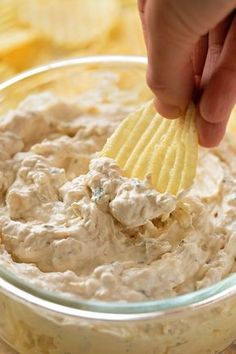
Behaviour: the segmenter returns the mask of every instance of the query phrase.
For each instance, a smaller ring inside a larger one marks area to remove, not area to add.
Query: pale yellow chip
[[[120,0],[122,1],[122,5],[125,6],[133,6],[137,7],[137,0]]]
[[[130,55],[134,54],[137,55],[146,55],[146,49],[141,24],[138,13],[137,6],[135,7],[127,7],[122,9],[122,14],[119,23],[111,33],[102,49],[102,53],[105,54],[119,55],[122,54]]]
[[[0,5],[0,15],[1,13],[0,20],[0,57],[3,57],[18,48],[33,42],[37,36],[35,31],[30,28],[21,25],[18,21],[16,17],[16,13],[15,2],[10,0],[1,0]]]
[[[235,105],[231,113],[229,121],[227,128],[228,131],[234,134],[236,134],[236,105]]]
[[[198,149],[198,141],[197,132],[195,124],[195,107],[192,102],[189,106],[185,116],[172,120],[166,119],[156,112],[152,102],[148,102],[126,118],[114,133],[107,141],[101,153],[102,156],[106,156],[114,159],[128,177],[143,179],[149,176],[152,186],[161,192],[166,192],[174,194],[189,187],[193,182],[196,172]]]
[[[29,24],[41,33],[58,44],[63,46],[72,47],[85,46],[98,39],[106,35],[114,26],[119,18],[121,5],[119,0],[100,0],[96,1],[92,0],[49,0],[19,0],[18,13],[19,19],[24,22]]]
[[[36,40],[36,38],[35,33],[28,29],[23,29],[15,27],[16,28],[12,28],[6,33],[8,34],[2,33],[0,31],[0,44],[1,42],[0,49],[0,56],[4,57],[6,55],[14,50],[18,48],[29,44]]]
[[[14,75],[15,72],[14,71],[10,66],[5,63],[1,61],[0,62],[0,82],[1,82],[7,79],[13,75]]]

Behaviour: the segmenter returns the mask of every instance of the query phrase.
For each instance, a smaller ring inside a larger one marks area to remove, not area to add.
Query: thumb
[[[186,108],[191,98],[194,87],[194,76],[192,63],[191,59],[194,47],[201,36],[206,34],[210,29],[215,27],[235,6],[235,0],[200,0],[196,1],[182,0],[142,0],[142,22],[145,29],[145,34],[147,47],[148,61],[147,80],[148,84],[156,96],[155,104],[158,111],[165,116],[170,118],[179,116]]]

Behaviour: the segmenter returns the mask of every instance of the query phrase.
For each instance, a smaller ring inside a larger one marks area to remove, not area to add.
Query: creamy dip
[[[82,95],[73,101],[65,101],[48,92],[30,96],[15,109],[6,114],[0,121],[0,264],[31,283],[44,289],[71,294],[83,299],[96,299],[110,301],[142,301],[169,297],[193,291],[213,284],[235,271],[236,243],[236,223],[235,219],[236,205],[236,151],[229,138],[225,139],[219,148],[210,150],[200,149],[199,164],[194,186],[176,197],[166,194],[161,194],[150,187],[148,180],[127,179],[112,159],[98,157],[97,153],[122,119],[133,109],[132,97],[125,103],[125,94],[118,90],[105,101],[102,96]]]

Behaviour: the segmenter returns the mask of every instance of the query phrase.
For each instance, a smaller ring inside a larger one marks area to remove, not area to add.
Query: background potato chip
[[[70,47],[85,46],[94,41],[98,40],[102,37],[107,35],[117,22],[119,18],[121,6],[119,0],[101,0],[97,1],[91,0],[54,0],[46,1],[35,0],[31,1],[25,0],[19,0],[18,9],[18,15],[20,20],[25,23],[30,25],[40,33],[60,45]]]
[[[145,47],[140,20],[139,19],[138,11],[135,6],[135,8],[130,7],[122,9],[122,15],[118,24],[113,30],[110,35],[103,49],[103,53],[108,54],[126,54],[145,55],[146,52]]]
[[[121,0],[122,4],[125,6],[136,6],[137,4],[137,0]]]
[[[32,43],[36,39],[37,35],[35,31],[28,27],[19,24],[16,15],[16,8],[15,3],[11,0],[1,0],[0,5],[0,44],[1,42],[0,49],[0,57],[7,54],[16,48],[18,48],[30,43]]]
[[[2,61],[0,61],[0,83],[6,79],[7,79],[13,75],[14,75],[15,72],[14,69],[4,62]]]
[[[136,2],[135,0],[85,0],[0,0],[0,40],[1,44],[0,49],[0,59],[13,69],[13,72],[19,72],[34,66],[45,64],[54,60],[72,57],[92,55],[115,54],[120,55],[124,54],[137,55],[142,55],[146,53]]]

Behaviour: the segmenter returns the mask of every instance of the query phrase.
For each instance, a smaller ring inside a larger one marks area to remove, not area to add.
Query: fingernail
[[[164,103],[157,98],[156,99],[155,97],[154,102],[155,107],[159,113],[163,116],[167,118],[174,119],[179,117],[183,115],[183,111],[177,106],[175,106]]]
[[[198,141],[201,146],[205,147],[204,131],[205,129],[204,125],[205,121],[204,121],[199,113],[197,113],[196,116],[196,123],[198,134]]]

